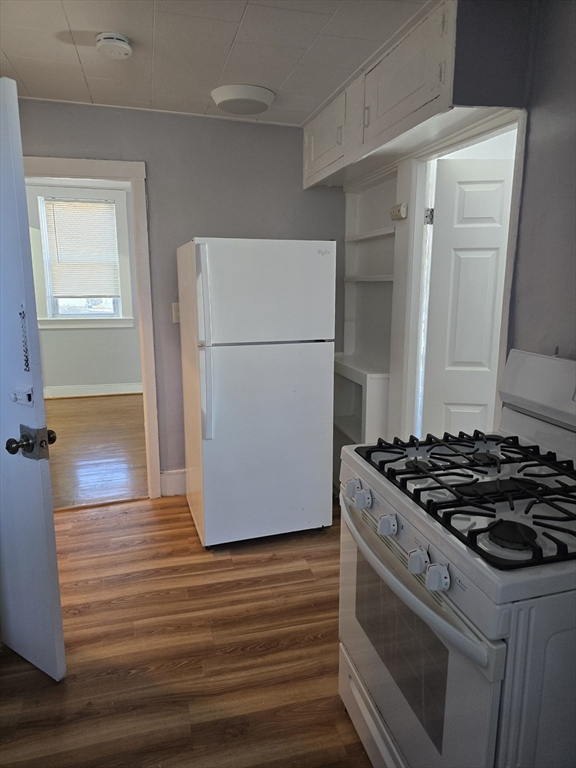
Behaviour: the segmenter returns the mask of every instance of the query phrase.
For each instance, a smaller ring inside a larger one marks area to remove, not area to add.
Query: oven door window
[[[361,553],[347,527],[342,524],[340,638],[367,691],[410,768],[485,768],[493,765],[501,679],[494,679],[458,648],[439,635],[395,594]],[[396,557],[379,538],[367,531],[366,536],[378,550],[379,560],[386,563],[398,579],[400,575],[422,602],[437,606],[430,594],[404,567],[393,561]],[[504,643],[484,640],[487,655],[505,653]],[[455,627],[460,620],[454,615],[453,622]]]
[[[388,588],[358,551],[356,569],[356,618],[374,649],[435,746],[438,752],[442,753],[449,651],[429,627]]]

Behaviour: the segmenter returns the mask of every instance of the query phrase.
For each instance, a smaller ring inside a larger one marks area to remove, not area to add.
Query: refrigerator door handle
[[[201,379],[201,399],[202,421],[202,440],[213,440],[213,381],[212,352],[212,348],[203,346],[199,348]]]
[[[210,291],[208,270],[207,247],[206,243],[195,244],[197,287],[198,323],[198,330],[199,336],[198,340],[199,346],[211,346],[212,342],[212,333]]]

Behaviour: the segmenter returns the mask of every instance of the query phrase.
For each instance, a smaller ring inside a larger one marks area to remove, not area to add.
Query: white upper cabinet
[[[369,142],[384,131],[439,97],[445,80],[446,60],[450,53],[450,46],[447,42],[451,28],[449,14],[454,9],[449,6],[440,6],[435,12],[419,24],[407,38],[390,50],[384,58],[365,75],[365,90],[363,124],[363,143]]]
[[[304,187],[319,183],[348,184],[373,172],[453,133],[467,128],[471,122],[487,118],[501,110],[526,107],[526,87],[533,19],[531,0],[444,0],[440,2],[430,1],[414,19],[412,28],[400,31],[382,50],[379,59],[356,79],[304,128]]]
[[[346,93],[344,92],[335,99],[306,127],[304,135],[304,147],[305,155],[304,159],[305,175],[312,175],[325,168],[340,158],[344,156],[344,129],[346,113]]]

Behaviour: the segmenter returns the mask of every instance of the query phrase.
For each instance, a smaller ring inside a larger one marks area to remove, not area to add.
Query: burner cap
[[[497,465],[497,460],[495,456],[490,454],[487,450],[487,452],[478,452],[473,456],[474,460],[477,464],[481,466],[492,467]]]
[[[433,469],[433,465],[426,461],[418,459],[412,459],[407,461],[405,465],[406,469],[413,470],[417,472],[420,471],[426,472]]]
[[[527,525],[509,520],[500,520],[494,527],[489,530],[488,535],[491,541],[504,548],[515,550],[527,550],[531,549],[531,544],[537,540],[537,532]]]

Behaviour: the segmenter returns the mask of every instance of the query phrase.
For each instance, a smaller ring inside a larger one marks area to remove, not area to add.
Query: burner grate
[[[477,505],[473,508],[464,503],[434,514],[432,516],[461,541],[495,567],[505,570],[576,559],[576,530],[566,525],[576,521],[576,514],[566,507],[576,504],[576,497],[569,492],[550,496],[537,494],[525,504],[517,505],[512,509],[518,513],[518,517],[514,520],[498,516],[495,504],[490,508]],[[519,560],[506,558],[506,549],[529,552],[525,557]],[[514,540],[512,534],[506,535],[509,530],[524,534],[520,542],[525,546],[514,547],[507,538]],[[538,532],[549,542],[550,551],[547,555],[543,550],[543,542],[538,542]],[[498,551],[488,551],[485,545],[485,536],[497,545]],[[535,508],[557,512],[553,515],[537,514],[533,511]],[[572,546],[551,532],[551,530],[573,541]],[[554,525],[548,521],[564,522],[564,525]],[[486,525],[481,524],[482,519],[489,521]],[[470,520],[479,522],[478,527]]]
[[[518,437],[493,435],[476,431],[471,435],[461,431],[457,436],[445,433],[441,439],[429,434],[424,441],[412,436],[404,442],[396,438],[392,443],[379,439],[375,446],[357,446],[356,452],[443,526],[488,562],[501,569],[511,569],[576,558],[576,515],[567,507],[576,504],[576,474],[573,461],[559,460],[553,452],[541,452],[537,445],[521,445]],[[549,521],[565,524],[556,526]],[[465,522],[469,517],[472,521],[469,525]]]

